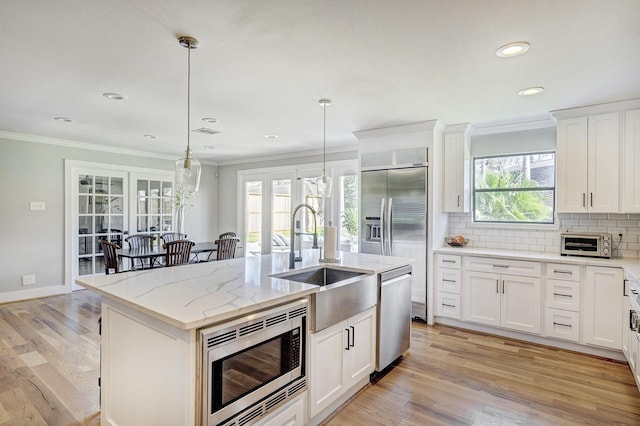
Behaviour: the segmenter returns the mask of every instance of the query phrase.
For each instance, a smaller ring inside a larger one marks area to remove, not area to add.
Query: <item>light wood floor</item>
[[[348,425],[598,425],[640,425],[640,396],[627,365],[580,354],[442,326],[430,327],[416,323],[412,329],[412,353],[374,385],[367,386],[325,424],[329,426]],[[98,319],[100,315],[100,297],[88,291],[79,291],[74,294],[0,305],[0,425],[99,425],[99,394],[97,384],[99,361]]]

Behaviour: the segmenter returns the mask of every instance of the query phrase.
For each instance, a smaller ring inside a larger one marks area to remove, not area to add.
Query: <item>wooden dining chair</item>
[[[237,237],[229,237],[216,240],[215,243],[217,247],[216,256],[216,260],[221,260],[234,258],[237,244],[241,240]]]
[[[103,239],[97,240],[101,245],[104,258],[105,270],[105,274],[110,274],[110,269],[114,269],[114,273],[119,273],[119,264],[118,257],[116,251],[119,247],[117,244]]]
[[[124,240],[128,243],[130,250],[136,249],[145,250],[152,250],[154,241],[155,241],[155,236],[148,234],[137,234],[129,236]],[[131,269],[136,269],[139,267],[143,269],[145,268],[144,262],[141,258],[139,265],[136,265],[136,261],[132,261]],[[149,259],[149,268],[153,266],[153,261]]]
[[[234,232],[226,232],[219,235],[219,239],[221,239],[237,237],[237,234]]]
[[[166,233],[161,235],[160,238],[163,242],[163,244],[169,242],[177,240],[182,240],[187,239],[187,234],[177,233],[178,232],[173,232],[171,233]]]
[[[195,242],[188,240],[176,240],[164,243],[162,247],[166,250],[165,259],[165,266],[172,266],[184,264],[189,263],[189,259],[192,247],[195,245]]]

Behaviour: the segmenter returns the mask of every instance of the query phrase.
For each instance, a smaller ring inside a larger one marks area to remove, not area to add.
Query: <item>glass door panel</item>
[[[263,199],[262,195],[263,189],[262,181],[249,181],[244,183],[245,213],[245,239],[244,243],[245,251],[245,256],[255,256],[261,254],[262,228],[262,203]]]
[[[135,178],[136,201],[135,203],[137,210],[134,214],[135,218],[134,223],[134,231],[130,234],[150,234],[155,236],[154,246],[158,246],[162,243],[159,237],[163,234],[174,230],[173,219],[173,208],[174,202],[172,189],[173,183],[170,179],[165,180],[161,178],[150,178],[141,176]]]
[[[289,251],[290,237],[290,230],[292,185],[292,179],[272,179],[271,200],[271,252]]]
[[[75,238],[77,243],[73,251],[77,259],[75,267],[75,276],[95,274],[104,272],[104,260],[99,240],[103,239],[121,244],[123,237],[123,228],[125,209],[125,200],[123,191],[125,178],[121,176],[114,176],[107,172],[99,174],[83,173],[77,175],[78,191],[76,195],[77,205],[75,219],[77,225]]]
[[[345,175],[339,177],[339,188],[340,196],[339,201],[340,205],[339,220],[339,249],[343,251],[358,252],[358,235],[359,231],[358,214],[358,175]]]

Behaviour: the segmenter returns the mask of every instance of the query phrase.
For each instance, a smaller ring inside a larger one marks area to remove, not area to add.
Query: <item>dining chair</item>
[[[187,239],[187,234],[185,234],[174,232],[170,232],[172,233],[166,233],[161,235],[160,237],[163,241],[163,244],[169,242],[177,240],[182,240]]]
[[[231,259],[235,257],[235,253],[237,244],[240,240],[238,237],[229,237],[216,240],[215,243],[217,247],[216,256],[217,260]]]
[[[183,239],[181,240],[176,240],[164,243],[162,247],[166,250],[165,259],[165,266],[172,266],[184,264],[189,263],[189,259],[192,247],[195,245],[195,242],[188,240]]]
[[[98,241],[101,245],[103,254],[104,256],[105,274],[110,274],[110,269],[114,269],[114,273],[119,273],[119,266],[118,257],[116,251],[119,247],[117,244],[103,239],[99,239]]]
[[[155,236],[148,234],[137,234],[129,236],[124,240],[128,243],[130,250],[136,249],[145,250],[152,250],[154,241],[155,241]],[[143,269],[145,268],[144,262],[141,258],[140,262],[139,267]],[[138,265],[135,264],[135,261],[132,261],[132,269],[136,269]],[[150,259],[148,267],[152,267],[154,262]]]
[[[219,239],[221,239],[237,237],[237,234],[234,232],[229,231],[231,232],[226,232],[219,235]]]

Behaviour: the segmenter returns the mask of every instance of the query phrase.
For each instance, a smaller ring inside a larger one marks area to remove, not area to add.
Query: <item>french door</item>
[[[66,241],[66,283],[72,283],[72,290],[83,288],[75,285],[75,278],[85,275],[101,274],[105,273],[103,252],[99,240],[103,239],[114,242],[122,246],[126,246],[125,238],[129,235],[140,233],[149,233],[157,236],[173,230],[173,172],[134,168],[76,161],[66,161],[65,166],[65,177],[67,192],[65,205]]]

